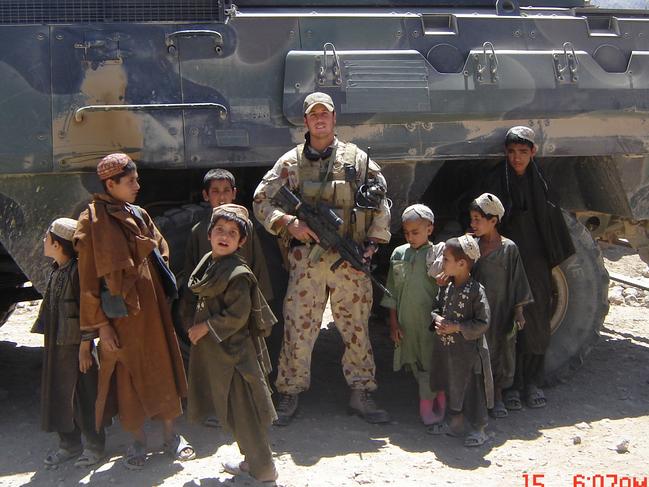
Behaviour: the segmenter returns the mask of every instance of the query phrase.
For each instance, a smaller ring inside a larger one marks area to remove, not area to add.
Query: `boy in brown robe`
[[[59,436],[59,448],[45,458],[44,463],[50,467],[77,457],[75,467],[96,465],[104,456],[105,437],[104,429],[95,430],[94,405],[97,393],[97,379],[98,369],[92,358],[91,352],[94,333],[81,333],[79,326],[79,281],[77,267],[77,258],[71,243],[78,221],[68,218],[58,218],[50,226],[43,240],[44,255],[55,260],[38,316],[32,331],[44,334],[44,347],[41,392],[42,429],[49,432],[56,431]],[[81,440],[82,433],[85,441],[85,448]]]
[[[194,449],[174,430],[174,419],[182,414],[181,397],[186,395],[187,387],[181,355],[172,322],[169,305],[163,284],[164,271],[157,266],[156,253],[168,261],[168,246],[146,211],[133,205],[139,189],[137,168],[126,154],[116,153],[104,157],[96,168],[105,190],[105,194],[95,194],[87,209],[81,213],[74,243],[79,254],[80,300],[80,325],[82,331],[97,330],[100,338],[99,351],[101,365],[96,410],[97,429],[117,413],[124,429],[133,435],[134,441],[125,458],[125,467],[135,469],[142,468],[146,459],[146,439],[143,427],[145,419],[154,419],[163,421],[165,450],[176,459],[187,460],[195,457]]]
[[[250,269],[236,252],[245,243],[249,221],[247,209],[238,205],[228,204],[214,209],[208,231],[213,252],[205,255],[190,277],[189,284],[191,291],[198,296],[198,305],[193,325],[188,332],[193,345],[190,356],[188,413],[190,420],[200,422],[216,412],[221,423],[231,430],[244,457],[244,461],[223,464],[225,471],[234,475],[249,474],[258,481],[274,483],[277,478],[268,436],[268,428],[277,417],[273,405],[267,380],[270,364],[263,336],[268,336],[276,320],[258,287],[256,278]]]

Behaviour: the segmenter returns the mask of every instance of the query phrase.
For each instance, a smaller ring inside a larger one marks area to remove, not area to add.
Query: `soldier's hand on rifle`
[[[312,240],[319,243],[319,238],[315,233],[307,224],[295,217],[288,215],[285,216],[286,222],[285,227],[291,236],[298,240],[302,242],[306,242]]]
[[[365,263],[369,263],[371,260],[374,254],[378,249],[378,245],[375,241],[369,240],[365,242],[364,249],[363,257],[365,261]]]

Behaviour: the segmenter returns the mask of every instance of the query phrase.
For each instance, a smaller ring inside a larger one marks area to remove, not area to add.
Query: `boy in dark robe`
[[[228,204],[214,208],[208,231],[212,250],[203,257],[189,279],[189,288],[199,298],[193,326],[187,331],[193,346],[190,354],[188,411],[190,420],[200,422],[216,412],[220,423],[231,431],[244,457],[244,461],[223,463],[224,470],[234,475],[248,474],[258,481],[274,483],[277,478],[268,436],[268,429],[277,416],[272,402],[267,377],[270,370],[270,362],[263,338],[269,334],[276,320],[259,289],[256,277],[236,251],[246,242],[249,223],[248,211],[240,205]]]
[[[42,429],[49,432],[56,431],[59,436],[59,449],[45,457],[44,464],[54,466],[76,457],[75,467],[96,465],[104,456],[105,436],[104,429],[95,430],[95,401],[97,393],[97,377],[98,369],[91,354],[95,333],[81,333],[79,325],[79,281],[76,256],[71,242],[78,222],[69,218],[59,218],[52,223],[43,240],[45,256],[54,259],[54,264],[48,282],[37,320],[32,331],[45,334],[41,392]],[[85,448],[81,440],[82,433],[85,440]]]
[[[464,446],[475,447],[484,444],[487,438],[484,430],[488,419],[488,409],[493,407],[493,382],[488,348],[485,335],[489,326],[490,314],[488,302],[483,286],[471,277],[470,272],[473,265],[481,255],[477,241],[468,235],[446,240],[443,255],[443,271],[449,281],[447,287],[441,288],[431,316],[433,321],[431,328],[436,332],[433,344],[430,380],[432,390],[445,390],[447,401],[447,412],[450,419],[447,428],[440,424],[430,426],[428,432],[435,435],[448,428],[448,433],[453,436],[464,437]]]
[[[498,167],[487,183],[487,189],[501,200],[506,211],[502,222],[501,233],[516,243],[528,278],[534,302],[524,308],[525,327],[517,333],[516,369],[513,386],[504,395],[505,406],[511,410],[522,409],[521,394],[524,394],[527,407],[540,408],[546,406],[546,397],[540,388],[544,381],[544,370],[545,354],[549,345],[551,332],[550,323],[552,312],[552,269],[576,252],[557,200],[553,195],[540,169],[533,159],[537,151],[534,132],[530,127],[516,126],[507,131],[505,143],[507,161]]]

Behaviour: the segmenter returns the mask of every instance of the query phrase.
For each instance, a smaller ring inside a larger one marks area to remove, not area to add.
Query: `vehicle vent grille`
[[[224,0],[0,0],[0,24],[84,23],[97,22],[165,22],[188,21],[222,21]]]

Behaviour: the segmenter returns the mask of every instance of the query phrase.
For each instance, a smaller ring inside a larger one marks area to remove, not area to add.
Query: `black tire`
[[[12,303],[8,304],[4,304],[0,305],[0,327],[5,324],[15,309],[16,305],[15,303]]]
[[[179,279],[179,283],[185,282],[186,277],[179,276],[183,270],[186,245],[193,226],[209,211],[209,207],[193,204],[189,204],[168,210],[161,215],[154,218],[154,222],[168,244],[170,253],[170,266],[172,270]],[[172,304],[172,314],[182,356],[187,369],[191,344],[183,326],[179,311],[179,301],[175,300]],[[178,290],[181,294],[183,289]]]
[[[601,327],[608,312],[608,287],[609,279],[599,247],[585,227],[574,217],[564,211],[564,216],[572,237],[577,252],[558,267],[553,269],[554,309],[551,322],[552,336],[546,355],[545,367],[546,381],[550,385],[565,381],[583,363],[586,356],[598,341]]]

